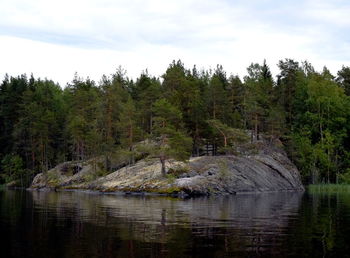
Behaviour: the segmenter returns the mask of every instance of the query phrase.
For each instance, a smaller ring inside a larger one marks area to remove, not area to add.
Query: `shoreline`
[[[252,195],[271,194],[284,193],[295,192],[302,193],[307,191],[303,189],[290,189],[275,191],[247,191],[235,192],[234,194],[224,193],[202,194],[188,194],[183,192],[181,193],[167,193],[147,192],[145,191],[141,192],[133,191],[135,192],[129,191],[128,192],[122,191],[102,191],[91,189],[62,189],[58,188],[54,189],[50,188],[9,188],[15,190],[24,190],[34,192],[73,192],[88,193],[105,195],[128,196],[138,196],[171,197],[184,199],[188,198],[205,197],[225,197],[239,195]]]

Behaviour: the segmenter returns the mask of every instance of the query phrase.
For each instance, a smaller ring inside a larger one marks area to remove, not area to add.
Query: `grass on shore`
[[[350,195],[350,184],[312,184],[314,185],[309,185],[307,188],[310,193],[349,193]]]

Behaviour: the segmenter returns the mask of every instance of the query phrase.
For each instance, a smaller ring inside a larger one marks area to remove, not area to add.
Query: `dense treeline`
[[[153,143],[151,152],[164,164],[166,158],[186,159],[191,155],[199,155],[202,146],[208,142],[217,147],[217,154],[234,152],[236,142],[243,141],[248,131],[252,142],[262,137],[272,140],[278,138],[282,141],[289,155],[299,168],[306,183],[346,181],[350,176],[350,67],[343,67],[335,77],[325,68],[320,72],[315,71],[311,64],[306,62],[300,63],[287,59],[279,62],[278,67],[280,71],[275,81],[267,64],[253,64],[247,68],[248,74],[242,80],[237,76],[228,76],[221,65],[210,71],[185,68],[181,61],[172,62],[161,78],[154,78],[144,71],[136,81],[127,78],[124,69],[118,68],[115,74],[103,77],[98,83],[77,76],[63,89],[52,81],[37,79],[23,75],[16,77],[5,76],[0,86],[0,183],[17,180],[24,184],[30,181],[35,174],[49,169],[61,162],[69,160],[86,160],[92,157],[101,156],[105,157],[107,169],[112,169],[108,166],[113,155],[127,155],[131,163],[135,161],[137,143],[146,140]]]

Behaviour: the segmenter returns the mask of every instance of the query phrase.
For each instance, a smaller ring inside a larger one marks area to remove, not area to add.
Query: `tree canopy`
[[[6,75],[0,85],[0,184],[18,179],[24,184],[30,181],[35,174],[47,171],[59,163],[69,160],[79,160],[84,161],[97,156],[105,157],[107,171],[111,157],[121,150],[128,155],[130,164],[135,162],[135,146],[140,142],[150,142],[154,145],[150,152],[151,156],[159,158],[162,165],[162,173],[166,173],[165,161],[171,159],[186,161],[191,156],[199,156],[204,145],[210,143],[218,149],[218,154],[235,154],[235,146],[243,142],[259,140],[261,135],[266,139],[280,139],[292,160],[299,168],[306,183],[329,182],[336,182],[347,177],[350,170],[350,68],[343,66],[335,76],[326,67],[321,71],[316,71],[310,63],[286,59],[278,63],[279,72],[275,79],[266,61],[251,64],[247,69],[247,76],[241,79],[235,74],[228,75],[222,66],[218,65],[212,70],[198,70],[196,66],[188,69],[182,61],[173,61],[162,76],[157,78],[144,71],[134,81],[128,78],[124,69],[119,67],[114,74],[103,76],[98,83],[87,78],[81,78],[76,74],[70,83],[64,88],[50,80],[24,75],[14,77]]]

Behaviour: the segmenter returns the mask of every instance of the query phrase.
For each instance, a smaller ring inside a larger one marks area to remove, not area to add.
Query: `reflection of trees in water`
[[[48,249],[56,254],[52,256],[62,255],[72,257],[86,253],[98,256],[102,253],[126,257],[153,256],[157,257],[169,254],[186,254],[190,256],[197,252],[203,255],[220,256],[231,254],[246,256],[247,252],[253,256],[279,254],[289,251],[291,255],[302,252],[306,256],[327,256],[331,253],[343,254],[350,251],[348,245],[350,233],[349,221],[350,209],[350,196],[322,195],[305,196],[301,202],[301,194],[287,193],[237,196],[181,200],[161,197],[141,197],[89,194],[77,192],[54,193],[32,192],[28,194],[24,192],[9,191],[0,195],[1,207],[0,206],[1,218],[5,214],[13,227],[23,228],[27,231],[22,234],[12,232],[5,228],[11,238],[8,242],[24,241],[22,248],[33,248],[32,253],[40,255],[39,250]],[[60,247],[55,251],[52,243]]]
[[[76,192],[34,192],[6,191],[0,193],[0,228],[6,237],[2,243],[4,248],[10,245],[12,256],[23,257],[28,255],[42,257],[91,257],[95,256],[118,257],[209,256],[213,257],[234,256],[280,256],[285,253],[291,256],[318,257],[344,257],[350,253],[350,195],[305,195],[301,198],[300,194],[286,193],[204,198],[183,200],[161,197],[140,197],[91,194]],[[3,252],[6,257],[6,248]]]
[[[287,248],[302,253],[304,257],[348,257],[350,252],[350,194],[316,194],[305,195],[303,198],[298,218],[299,219],[290,221],[289,231],[283,248]]]
[[[72,216],[77,221],[85,221],[102,226],[115,227],[118,231],[118,236],[124,239],[133,239],[144,242],[151,242],[164,243],[176,240],[179,246],[187,246],[193,237],[200,239],[209,239],[214,243],[216,239],[223,242],[225,250],[233,250],[245,246],[248,250],[259,251],[279,241],[279,236],[288,225],[289,218],[296,215],[299,207],[301,197],[301,193],[281,193],[275,194],[241,195],[225,197],[200,198],[184,200],[162,197],[144,197],[89,194],[77,192],[48,193],[34,192],[32,194],[36,205],[41,209],[45,208],[63,217]]]

